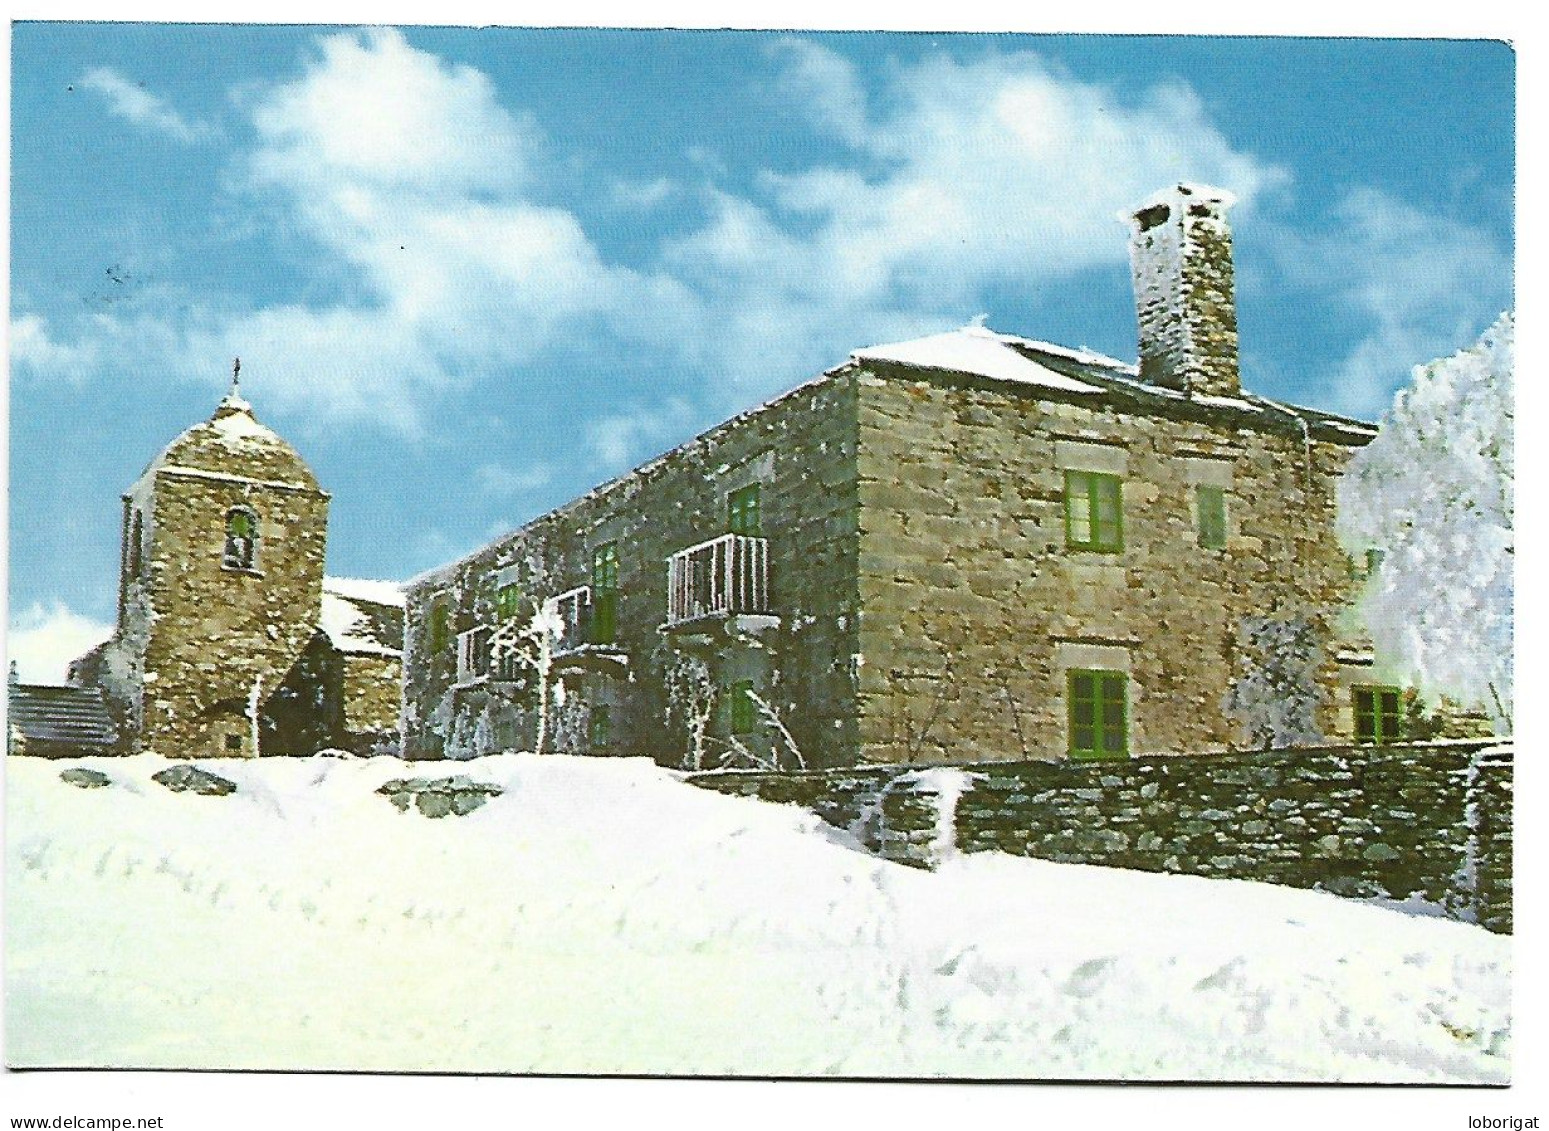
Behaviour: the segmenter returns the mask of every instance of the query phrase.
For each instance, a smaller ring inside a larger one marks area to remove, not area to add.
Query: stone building
[[[844,363],[408,586],[403,726],[407,757],[463,756],[514,747],[640,754],[679,764],[849,765],[859,762],[967,762],[1207,751],[1323,738],[1380,741],[1395,734],[1393,688],[1371,686],[1369,657],[1341,639],[1341,618],[1361,575],[1334,538],[1334,483],[1353,451],[1375,435],[1372,425],[1255,396],[1240,386],[1227,193],[1179,184],[1129,216],[1140,338],[1139,365],[975,327],[856,352]]]
[[[235,382],[210,419],[188,429],[161,452],[123,497],[122,550],[117,621],[113,637],[70,665],[70,684],[101,690],[130,751],[152,751],[174,757],[300,755],[331,747],[395,750],[401,679],[402,593],[386,583],[337,581],[323,576],[329,497],[295,449],[256,419]]]

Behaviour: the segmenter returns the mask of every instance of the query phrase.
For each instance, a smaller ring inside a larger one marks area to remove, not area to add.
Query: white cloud
[[[86,338],[77,343],[62,343],[52,339],[46,319],[34,314],[24,314],[13,318],[10,324],[10,354],[13,364],[50,379],[79,383],[95,365],[100,349],[100,342],[93,338]]]
[[[1328,229],[1309,235],[1281,228],[1274,242],[1281,267],[1293,282],[1334,293],[1344,311],[1365,322],[1364,334],[1343,358],[1326,367],[1327,392],[1321,403],[1335,409],[1375,420],[1414,366],[1468,345],[1511,301],[1511,254],[1482,230],[1446,216],[1428,213],[1373,189],[1353,191],[1336,205]]]
[[[587,428],[587,444],[601,466],[610,470],[621,471],[663,450],[688,428],[695,415],[692,405],[685,398],[675,397],[667,400],[656,409],[638,407],[634,410],[612,414],[593,421]]]
[[[1159,187],[1181,179],[1220,183],[1246,202],[1287,178],[1284,172],[1234,148],[1212,124],[1199,100],[1185,88],[1161,84],[1134,102],[1121,101],[1110,89],[1057,75],[1032,55],[991,55],[969,63],[933,58],[887,72],[885,95],[869,113],[854,66],[825,47],[785,40],[780,49],[788,68],[777,89],[787,98],[805,92],[805,111],[852,145],[859,160],[765,174],[759,195],[716,194],[711,223],[666,249],[673,273],[692,284],[715,313],[716,368],[747,384],[768,388],[773,364],[784,361],[788,377],[842,360],[849,348],[885,337],[956,325],[984,306],[984,291],[997,283],[1034,290],[1093,266],[1124,262],[1128,244],[1114,214],[1135,205]]]
[[[773,112],[802,115],[847,150],[807,166],[765,171],[751,190],[703,189],[707,221],[662,243],[653,264],[632,269],[607,260],[576,212],[555,202],[577,182],[555,174],[571,162],[525,113],[503,105],[489,76],[415,49],[395,30],[328,34],[299,77],[248,96],[256,143],[238,162],[232,184],[266,199],[271,222],[297,234],[350,299],[242,310],[198,301],[177,321],[103,316],[74,338],[26,313],[13,324],[13,352],[22,370],[58,375],[109,363],[218,382],[237,353],[269,408],[323,422],[383,425],[410,436],[424,426],[426,407],[484,381],[515,380],[562,353],[628,352],[636,382],[651,375],[685,393],[679,407],[611,416],[592,424],[584,449],[612,469],[686,429],[843,361],[852,347],[960,325],[1002,287],[1034,295],[1092,268],[1125,263],[1126,234],[1114,216],[1178,178],[1219,183],[1238,195],[1240,218],[1289,177],[1226,139],[1188,88],[1163,82],[1131,98],[1056,71],[1029,53],[891,63],[866,76],[829,48],[788,37],[770,51],[782,68],[766,89]],[[1324,274],[1308,284],[1367,314],[1372,331],[1345,361],[1339,403],[1358,409],[1386,379],[1392,357],[1433,357],[1478,332],[1472,309],[1459,295],[1510,266],[1507,256],[1459,225],[1440,224],[1376,194],[1353,196],[1329,237],[1285,244]],[[667,179],[602,186],[612,207],[654,208],[686,188]],[[685,154],[697,177],[722,185],[729,175],[714,153]],[[1330,269],[1341,241],[1356,249]],[[491,492],[518,489],[490,478]]]
[[[815,126],[843,140],[859,144],[864,142],[867,134],[867,102],[864,88],[851,64],[835,53],[812,42],[793,37],[784,37],[773,45],[770,55],[783,64],[773,88],[777,98],[792,105]]]
[[[212,131],[206,124],[187,120],[162,98],[146,90],[143,85],[134,83],[113,68],[97,67],[87,72],[79,81],[81,86],[103,95],[110,113],[129,122],[188,144],[210,135]]]
[[[553,472],[548,465],[532,465],[516,470],[503,465],[490,463],[482,466],[475,471],[475,478],[486,493],[495,496],[509,496],[522,494],[543,487],[551,481]]]
[[[89,327],[77,346],[48,339],[41,323],[29,323],[25,366],[38,372],[94,339],[117,347],[109,352],[120,365],[132,355],[159,369],[206,381],[217,380],[237,354],[270,408],[334,422],[369,423],[413,435],[423,426],[423,406],[497,368],[518,371],[543,353],[594,333],[636,345],[663,347],[679,332],[693,302],[674,281],[606,264],[573,213],[527,196],[534,168],[549,160],[535,125],[501,106],[488,76],[412,48],[396,30],[328,35],[300,78],[249,96],[257,144],[238,164],[236,185],[266,196],[278,222],[312,242],[328,272],[346,278],[355,297],[345,302],[232,310],[197,304],[142,344],[111,318]]]
[[[616,180],[611,187],[612,204],[620,208],[645,211],[657,208],[681,192],[681,186],[673,180],[665,177],[643,182]]]
[[[16,663],[21,680],[28,683],[61,684],[65,682],[69,663],[105,640],[112,634],[112,626],[81,615],[55,601],[46,607],[35,602],[13,622],[7,635],[8,661]]]

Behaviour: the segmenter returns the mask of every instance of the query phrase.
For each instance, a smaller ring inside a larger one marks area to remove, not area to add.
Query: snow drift
[[[60,780],[61,762],[8,759],[7,918],[7,1061],[19,1065],[525,1072],[1153,1079],[1506,1082],[1509,1074],[1509,941],[1473,927],[1261,884],[1145,874],[984,854],[952,858],[933,874],[869,858],[805,810],[693,789],[649,762],[510,755],[457,763],[456,772],[504,790],[470,815],[430,820],[373,792],[406,770],[396,759],[226,762],[211,766],[239,786],[226,798],[171,793],[149,779],[169,763],[154,757],[89,760],[113,785],[87,791]]]

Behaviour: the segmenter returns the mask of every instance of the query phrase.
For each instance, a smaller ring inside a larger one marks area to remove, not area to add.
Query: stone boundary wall
[[[1106,762],[1022,762],[962,767],[955,787],[944,787],[943,769],[878,767],[796,774],[713,773],[688,776],[696,786],[808,806],[829,822],[853,832],[867,850],[897,862],[931,867],[944,851],[998,851],[1050,860],[1276,883],[1357,898],[1392,900],[1510,934],[1513,760],[1510,745],[1478,741],[1399,745],[1379,748],[1301,748],[1259,753],[1148,757]]]

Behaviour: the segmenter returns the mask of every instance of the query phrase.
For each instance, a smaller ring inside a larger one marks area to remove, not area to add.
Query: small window
[[[492,630],[487,626],[478,626],[458,636],[457,682],[466,682],[489,675],[492,649],[491,644]]]
[[[760,484],[752,484],[732,492],[728,497],[728,528],[731,533],[746,536],[760,536]]]
[[[1402,740],[1401,692],[1396,687],[1355,687],[1353,691],[1356,742],[1360,744],[1386,745]]]
[[[521,605],[521,593],[520,586],[515,583],[507,583],[498,588],[496,598],[496,615],[498,621],[505,622],[513,619],[518,615]]]
[[[594,748],[606,747],[611,742],[611,712],[609,704],[599,704],[592,707],[590,714],[589,731],[590,745]]]
[[[227,734],[224,741],[225,749],[230,752],[240,752],[243,748],[243,740],[241,736],[237,734]]]
[[[596,548],[593,555],[592,586],[592,618],[590,639],[592,643],[605,644],[614,642],[617,630],[617,607],[619,568],[617,543],[607,543]]]
[[[225,543],[223,552],[222,565],[227,569],[248,571],[255,570],[259,535],[257,514],[253,511],[244,507],[233,509],[227,513]]]
[[[1102,670],[1073,670],[1068,673],[1069,751],[1070,757],[1092,759],[1125,757],[1128,751],[1127,676],[1125,672]]]
[[[1118,476],[1094,472],[1067,470],[1065,474],[1065,504],[1067,547],[1105,552],[1116,552],[1122,549],[1122,503],[1121,482]]]
[[[1208,549],[1224,549],[1227,541],[1226,507],[1225,490],[1219,486],[1200,484],[1196,486],[1197,531],[1198,545]]]
[[[448,604],[444,597],[438,597],[433,602],[429,611],[428,648],[433,653],[439,653],[446,649],[450,641],[450,617]]]
[[[1368,548],[1365,552],[1365,563],[1366,573],[1368,577],[1376,576],[1380,570],[1385,557],[1385,551],[1380,548]]]
[[[753,681],[744,680],[734,683],[730,689],[730,730],[733,735],[745,735],[753,732],[756,726],[757,718],[756,706],[753,697]]]

